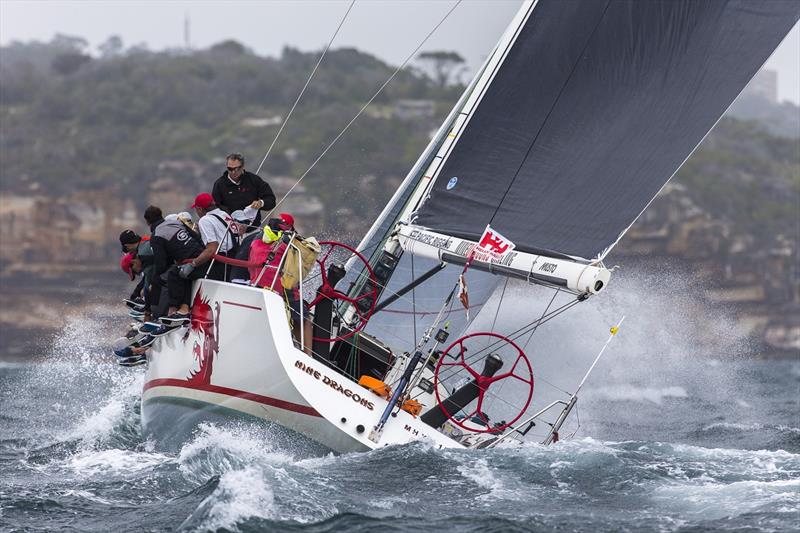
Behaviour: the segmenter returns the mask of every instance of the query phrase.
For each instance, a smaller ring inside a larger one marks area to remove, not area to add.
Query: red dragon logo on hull
[[[214,361],[219,349],[219,330],[220,304],[215,301],[213,310],[208,299],[203,297],[199,288],[193,302],[191,314],[191,331],[198,332],[202,337],[202,345],[196,340],[193,347],[193,353],[199,364],[199,370],[191,371],[187,381],[196,384],[210,384]]]

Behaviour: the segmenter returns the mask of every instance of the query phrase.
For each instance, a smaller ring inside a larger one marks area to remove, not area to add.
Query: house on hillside
[[[396,101],[394,108],[393,116],[401,120],[413,120],[423,118],[429,118],[434,116],[436,112],[436,106],[434,100],[418,100],[405,99]]]

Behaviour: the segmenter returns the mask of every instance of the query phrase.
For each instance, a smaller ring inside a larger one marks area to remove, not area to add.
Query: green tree
[[[464,65],[465,59],[456,52],[448,51],[431,51],[419,54],[418,59],[427,65],[432,71],[434,80],[440,88],[443,88],[452,82],[460,82],[459,78],[465,69]]]
[[[98,46],[98,50],[102,58],[107,59],[121,55],[123,50],[123,41],[118,35],[114,35],[109,37],[106,41],[102,43]]]

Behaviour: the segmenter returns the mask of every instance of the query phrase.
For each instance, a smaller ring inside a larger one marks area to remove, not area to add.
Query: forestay
[[[591,260],[603,258],[704,137],[800,17],[800,1],[784,0],[757,2],[745,0],[678,0],[669,2],[622,0],[583,2],[540,0],[531,4],[516,39],[437,174],[429,199],[422,205],[414,224],[441,234],[477,241],[488,223],[514,242],[518,251]]]

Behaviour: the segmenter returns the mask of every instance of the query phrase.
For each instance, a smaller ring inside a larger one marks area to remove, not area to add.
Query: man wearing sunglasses
[[[271,187],[257,175],[246,170],[244,166],[245,162],[244,157],[238,153],[232,153],[226,157],[226,171],[215,181],[212,191],[213,198],[217,206],[229,214],[247,207],[251,207],[258,210],[252,225],[259,225],[261,218],[260,210],[267,210],[275,207],[276,199]]]

